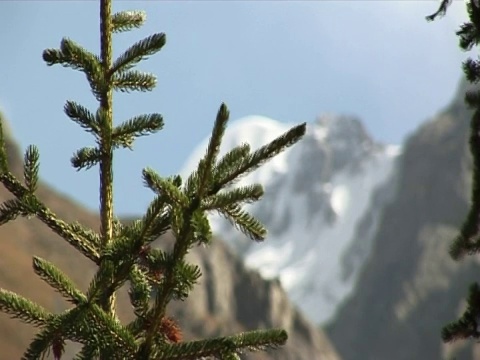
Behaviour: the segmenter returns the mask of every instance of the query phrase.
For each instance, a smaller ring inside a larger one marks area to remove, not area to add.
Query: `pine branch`
[[[67,38],[65,38],[61,41],[60,50],[52,49],[48,49],[43,52],[43,58],[49,67],[50,66],[57,64],[84,72],[90,85],[92,91],[96,98],[99,99],[99,94],[104,91],[105,83],[105,79],[102,75],[100,58],[80,46],[73,41]]]
[[[100,74],[101,65],[101,60],[95,55],[82,47],[72,40],[67,38],[61,40],[60,50],[52,49],[48,49],[44,51],[43,56],[44,61],[50,66],[57,64],[85,72],[87,75],[92,76],[95,74]]]
[[[173,213],[172,230],[177,239],[174,245],[173,252],[162,259],[167,266],[163,269],[164,271],[161,284],[159,286],[155,298],[155,303],[146,332],[146,337],[143,345],[143,349],[144,354],[150,354],[154,345],[154,336],[158,331],[161,321],[164,317],[167,303],[171,300],[175,291],[175,276],[177,272],[177,268],[186,255],[192,243],[193,233],[191,223],[193,214],[198,208],[200,204],[197,198],[189,199],[187,207],[181,207],[173,208]]]
[[[130,228],[125,228],[119,233],[119,237],[112,240],[103,251],[101,264],[90,284],[87,296],[90,302],[98,302],[102,298],[113,295],[132,275],[140,257],[143,259],[142,264],[147,264],[147,269],[152,270],[152,263],[148,264],[149,257],[153,252],[146,254],[142,257],[142,253],[145,241],[143,234],[135,235]],[[137,280],[140,275],[137,268]],[[157,253],[164,254],[159,249]],[[133,236],[124,236],[128,234]]]
[[[453,259],[458,260],[468,253],[470,254],[476,252],[480,249],[480,243],[472,240],[480,235],[479,220],[480,222],[480,137],[480,111],[476,111],[471,120],[470,141],[470,149],[473,156],[473,181],[471,197],[471,207],[459,234],[452,244],[450,249],[450,253]]]
[[[305,134],[306,128],[306,124],[304,123],[294,127],[268,144],[255,151],[254,153],[246,157],[245,160],[240,163],[237,169],[227,174],[218,174],[219,178],[214,185],[213,189],[221,189],[242,176],[242,177],[253,171],[272,158],[297,142]]]
[[[101,152],[98,148],[90,147],[85,147],[80,149],[72,156],[71,161],[72,166],[78,171],[82,169],[89,169],[99,163],[101,159]]]
[[[201,244],[206,245],[210,244],[212,237],[212,233],[210,225],[207,217],[205,211],[201,210],[202,211],[195,211],[192,217],[191,224],[193,232],[192,240],[199,245]]]
[[[247,236],[253,240],[258,241],[263,241],[267,233],[265,227],[256,219],[251,215],[245,211],[241,209],[241,207],[237,205],[232,205],[218,210],[218,212],[226,218],[237,228],[241,231]]]
[[[153,90],[156,85],[156,79],[155,75],[148,73],[132,70],[128,71],[124,71],[120,73],[114,74],[112,78],[112,85],[115,90],[123,92],[138,91],[149,91]]]
[[[137,349],[134,340],[117,324],[115,320],[110,318],[97,306],[93,304],[91,305],[85,304],[69,310],[62,314],[51,317],[47,323],[43,328],[35,337],[22,358],[26,360],[35,360],[41,358],[56,341],[63,340],[70,340],[95,347],[109,354],[111,359],[132,359]],[[122,352],[115,351],[117,343],[121,346]]]
[[[0,226],[10,221],[15,219],[19,216],[27,216],[31,215],[30,210],[26,209],[22,202],[17,199],[11,199],[6,201],[0,205]]]
[[[463,64],[463,69],[465,74],[468,81],[472,83],[478,83],[480,80],[480,63],[479,61],[475,61],[471,59],[467,59]],[[468,99],[466,99],[467,103],[473,104],[478,103],[471,100],[473,100],[472,91],[467,93]],[[473,93],[478,95],[478,91],[474,92]]]
[[[250,148],[249,144],[243,144],[232,149],[225,154],[212,169],[213,175],[213,182],[209,191],[206,195],[209,196],[214,195],[224,187],[227,185],[220,184],[220,179],[226,178],[235,177],[234,173],[238,172],[238,169],[246,160],[250,152]],[[198,168],[190,174],[185,183],[185,192],[188,194],[196,194],[199,182],[198,177],[199,177]],[[231,180],[228,185],[232,185],[235,180]]]
[[[38,275],[47,283],[60,293],[68,301],[76,305],[85,303],[87,299],[85,295],[79,290],[75,286],[72,281],[53,264],[39,257],[34,257],[33,262],[33,268],[36,274]]]
[[[137,116],[125,122],[112,130],[112,148],[127,147],[131,149],[134,139],[137,137],[155,133],[163,128],[163,120],[160,114],[150,114]],[[101,161],[101,150],[97,147],[85,147],[80,149],[72,156],[71,160],[72,166],[78,170],[91,168]]]
[[[237,335],[231,336],[236,346],[251,351],[257,351],[264,350],[268,348],[276,348],[285,344],[288,338],[286,331],[282,329],[272,329],[268,330],[258,330],[246,332]]]
[[[164,125],[162,116],[159,114],[147,114],[145,115],[140,115],[128,120],[115,128],[112,133],[112,141],[115,147],[119,147],[121,146],[131,148],[132,145],[135,138],[155,133],[161,130]]]
[[[89,303],[98,303],[112,295],[116,289],[112,287],[115,277],[114,278],[115,270],[115,265],[112,260],[108,257],[102,256],[102,260],[98,269],[96,273],[90,283],[86,295]]]
[[[138,226],[141,226],[142,230],[141,229],[142,234],[141,237],[144,238],[146,243],[153,241],[163,234],[169,229],[171,228],[171,213],[169,205],[166,202],[163,196],[156,196],[149,206],[146,212]]]
[[[105,248],[102,253],[102,259],[112,261],[116,263],[123,263],[128,262],[135,258],[137,252],[140,251],[140,248],[143,244],[143,239],[136,237],[132,237],[120,236],[112,239],[112,240]]]
[[[111,71],[111,74],[128,70],[130,69],[142,60],[146,59],[148,56],[152,55],[161,50],[161,48],[165,45],[166,41],[166,36],[162,33],[157,33],[159,34],[154,34],[136,43],[129,48],[121,55],[117,59],[113,64]]]
[[[71,321],[71,317],[65,316],[55,316],[50,319],[44,329],[36,335],[28,348],[23,355],[21,359],[24,360],[36,360],[41,359],[52,345],[62,331],[66,326],[67,321]],[[69,315],[78,316],[78,312],[71,311]]]
[[[225,154],[218,162],[213,169],[216,187],[210,191],[209,195],[213,195],[221,189],[219,185],[222,178],[230,178],[235,177],[234,173],[236,173],[239,167],[245,162],[248,157],[250,153],[250,144],[243,144],[234,148]],[[234,183],[234,180],[230,180],[227,184],[231,185]]]
[[[470,287],[467,302],[467,309],[459,320],[453,322],[444,327],[442,331],[442,338],[444,342],[450,342],[461,339],[476,338],[476,339],[480,338],[480,287],[477,283],[473,283]]]
[[[100,130],[99,121],[93,113],[92,113],[86,108],[81,105],[76,103],[72,101],[67,101],[64,107],[64,111],[67,116],[73,121],[89,132],[93,133],[97,138],[100,136]]]
[[[75,222],[68,225],[70,231],[85,239],[96,248],[100,248],[100,242],[101,244],[100,236],[98,233],[77,222]]]
[[[221,359],[223,353],[235,351],[235,344],[230,338],[219,338],[197,341],[185,342],[177,344],[166,344],[160,347],[158,354],[153,354],[152,358],[156,360],[194,360],[206,357],[211,356]],[[140,356],[144,355],[141,352]]]
[[[30,145],[27,149],[25,153],[24,162],[24,178],[26,187],[31,195],[37,190],[39,166],[39,153],[37,147]]]
[[[118,323],[116,319],[107,314],[97,305],[87,303],[66,311],[62,314],[52,317],[44,327],[42,331],[36,335],[29,348],[24,355],[23,359],[38,359],[41,355],[45,353],[52,344],[59,339],[74,341],[83,344],[89,348],[106,355],[111,359],[128,359],[135,360],[134,354],[138,351],[135,340],[127,330]]]
[[[43,222],[52,230],[67,241],[71,245],[81,252],[87,257],[91,260],[96,263],[99,261],[99,255],[97,247],[93,244],[86,238],[84,238],[75,233],[71,230],[70,225],[61,220],[58,219],[55,214],[48,209],[42,206],[36,214],[39,219]]]
[[[171,296],[173,300],[178,300],[182,301],[186,299],[201,275],[200,269],[197,265],[189,264],[183,259],[177,261],[174,271],[175,284],[171,290]]]
[[[51,319],[53,315],[39,305],[21,296],[7,290],[0,289],[0,310],[8,314],[13,318],[19,319],[26,323],[32,324],[38,326],[43,326]]]
[[[426,17],[427,21],[431,21],[435,20],[438,16],[442,17],[445,15],[447,10],[450,5],[452,0],[442,0],[440,5],[437,11],[433,14]]]
[[[135,28],[139,28],[145,23],[146,19],[146,13],[143,11],[124,11],[116,13],[112,16],[112,31],[117,33],[122,32],[129,31]]]
[[[101,348],[109,349],[120,359],[135,359],[133,355],[137,352],[138,347],[134,338],[128,329],[120,324],[117,319],[110,314],[106,313],[102,308],[95,304],[91,304],[88,312],[89,318],[87,324],[92,327],[98,338]]]
[[[221,209],[226,208],[230,206],[237,205],[250,204],[257,201],[262,197],[264,193],[263,188],[260,184],[254,184],[252,185],[246,186],[229,190],[224,192],[219,193],[206,199],[202,203],[202,209],[207,210],[217,210],[221,211]]]
[[[134,312],[137,317],[146,315],[148,308],[150,297],[151,297],[152,287],[149,282],[146,272],[141,269],[137,264],[131,271],[129,276],[130,284],[130,288],[128,292],[131,303],[134,309]]]
[[[219,152],[222,138],[225,132],[229,116],[229,112],[225,104],[222,104],[218,112],[212,133],[205,156],[199,163],[197,173],[198,173],[197,196],[202,199],[204,193],[208,191],[208,186],[211,184],[212,170]]]
[[[279,330],[273,329],[271,330],[260,330],[243,333],[237,335],[198,341],[185,342],[177,344],[166,344],[160,348],[161,355],[159,354],[153,359],[160,360],[173,360],[177,359],[187,360],[191,359],[193,360],[210,356],[222,359],[230,357],[239,352],[247,350],[262,350],[268,347],[277,347],[285,344],[288,336],[284,330]]]
[[[172,206],[175,205],[185,208],[188,206],[188,199],[171,179],[165,179],[159,176],[153,169],[149,168],[145,168],[142,172],[142,176],[144,181],[144,185],[148,187],[159,196],[163,196],[165,202]]]
[[[12,174],[8,173],[0,174],[0,180],[7,189],[21,201],[28,197],[30,201],[34,203],[35,215],[52,230],[81,252],[90,259],[96,263],[99,259],[98,249],[86,239],[79,236],[75,233],[71,231],[70,226],[63,221],[58,219],[56,215],[38,200],[36,196],[28,194],[28,190],[19,183]]]

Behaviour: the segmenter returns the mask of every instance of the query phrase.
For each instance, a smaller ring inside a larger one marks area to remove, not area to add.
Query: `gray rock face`
[[[369,157],[373,153],[380,150],[382,146],[374,142],[370,136],[366,131],[360,120],[354,117],[344,116],[322,116],[317,119],[314,125],[329,129],[328,134],[324,143],[329,150],[330,148],[331,160],[325,164],[330,164],[330,176],[348,167],[353,171],[358,170],[361,165],[362,161]]]
[[[328,327],[328,332],[342,357],[347,360],[389,359],[394,360],[421,359],[476,359],[473,343],[464,342],[448,346],[441,343],[440,330],[448,322],[457,318],[464,308],[464,301],[469,283],[478,280],[479,264],[477,257],[467,257],[459,262],[453,262],[448,253],[448,248],[468,210],[471,170],[471,161],[468,151],[468,133],[471,114],[463,103],[463,95],[467,86],[462,82],[459,93],[451,104],[431,121],[420,128],[408,140],[399,161],[396,191],[391,202],[382,213],[378,230],[374,238],[372,252],[351,297],[340,310],[337,319]]]
[[[224,243],[218,239],[209,248],[198,248],[190,254],[190,260],[200,265],[203,273],[200,283],[185,302],[172,304],[170,309],[187,331],[187,335],[192,338],[207,336],[215,336],[235,333],[241,331],[270,328],[284,328],[289,334],[289,339],[285,347],[267,352],[246,354],[245,359],[312,360],[340,360],[324,333],[307,321],[292,305],[278,281],[267,281],[261,278],[259,274],[245,269],[241,261],[228,250]]]

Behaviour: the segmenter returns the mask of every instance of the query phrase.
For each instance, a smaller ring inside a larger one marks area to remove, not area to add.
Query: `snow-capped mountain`
[[[256,269],[266,278],[278,278],[298,307],[314,322],[321,324],[331,319],[338,305],[352,290],[359,271],[369,253],[371,240],[375,232],[378,216],[394,182],[393,177],[394,161],[399,152],[399,146],[385,146],[374,142],[366,132],[360,121],[351,117],[324,115],[307,126],[307,133],[301,141],[240,181],[238,185],[261,183],[265,190],[264,198],[258,202],[248,206],[248,210],[266,225],[269,232],[266,241],[260,244],[254,243],[219,216],[211,216],[212,231],[230,244],[244,259],[247,266]],[[294,124],[285,124],[262,116],[250,116],[233,122],[227,129],[221,148],[221,155],[232,148],[246,142],[250,144],[252,150],[264,145],[288,130]],[[181,173],[184,178],[196,167],[199,160],[204,154],[208,143],[206,138],[195,150],[186,163]]]

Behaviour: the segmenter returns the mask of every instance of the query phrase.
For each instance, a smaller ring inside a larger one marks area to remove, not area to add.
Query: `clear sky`
[[[167,33],[167,43],[163,50],[139,65],[138,69],[155,73],[158,78],[158,86],[152,93],[115,94],[114,113],[116,124],[140,113],[160,112],[167,124],[161,133],[137,140],[134,152],[118,150],[115,162],[115,207],[118,214],[141,214],[153,195],[141,186],[141,168],[151,166],[164,176],[178,172],[195,146],[209,134],[217,111],[222,101],[230,107],[232,121],[248,115],[262,115],[287,123],[310,122],[323,112],[356,115],[362,120],[373,137],[380,142],[398,144],[421,124],[446,106],[454,93],[461,75],[461,62],[468,56],[459,50],[454,32],[466,18],[463,1],[455,1],[446,17],[429,24],[423,18],[437,9],[438,2],[430,1],[385,1],[114,1],[114,10],[142,9],[147,11],[147,23],[142,29],[114,36],[114,53],[118,55],[134,42],[156,32]],[[98,209],[98,168],[78,173],[70,166],[70,156],[80,147],[93,144],[92,137],[68,119],[62,110],[66,100],[74,100],[95,111],[97,106],[83,73],[58,66],[47,67],[41,56],[45,48],[58,48],[62,37],[68,37],[92,51],[99,53],[98,1],[4,1],[0,2],[0,108],[7,115],[16,138],[23,149],[29,144],[36,144],[40,150],[42,179],[92,209]]]

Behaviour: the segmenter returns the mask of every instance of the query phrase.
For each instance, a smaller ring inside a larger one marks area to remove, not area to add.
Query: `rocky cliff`
[[[252,359],[278,359],[307,360],[316,359],[335,360],[339,358],[326,336],[304,319],[292,305],[277,281],[265,281],[256,273],[245,269],[241,262],[232,255],[221,241],[214,241],[210,248],[196,248],[190,255],[192,260],[201,265],[204,274],[200,283],[186,302],[170,304],[170,314],[178,320],[187,339],[228,334],[257,328],[284,327],[289,333],[289,340],[285,347],[270,353],[260,353],[245,358]],[[10,290],[36,301],[51,311],[61,311],[69,305],[64,300],[32,272],[32,256],[36,255],[48,259],[65,271],[84,291],[95,270],[94,265],[37,220],[18,219],[0,227],[0,287]],[[19,359],[35,333],[34,328],[0,313],[0,359]],[[57,193],[43,183],[39,188],[38,195],[58,215],[68,221],[76,220],[95,229],[99,227],[97,217],[66,197]],[[22,171],[22,160],[14,142],[9,135],[7,145],[12,169],[19,175]],[[118,297],[121,319],[126,320],[132,317],[127,296],[124,291]],[[10,194],[0,185],[0,203],[10,198]],[[74,347],[69,347],[70,351],[65,358],[71,358]]]
[[[468,210],[471,182],[471,161],[468,150],[468,133],[471,114],[464,104],[463,99],[467,86],[464,81],[459,88],[457,95],[450,105],[433,119],[421,127],[408,139],[398,163],[397,186],[393,199],[383,212],[378,230],[374,239],[372,252],[359,278],[353,295],[342,307],[337,318],[327,331],[344,359],[376,360],[381,359],[401,360],[414,359],[474,359],[480,356],[473,343],[466,342],[447,346],[441,343],[440,333],[442,326],[454,319],[463,311],[467,287],[471,282],[479,280],[480,269],[478,257],[468,257],[456,263],[448,256],[448,248]]]

